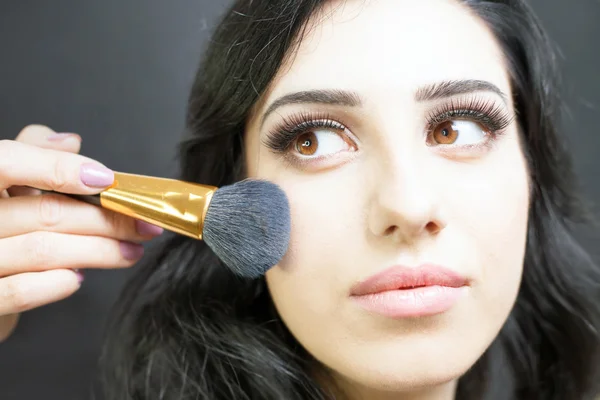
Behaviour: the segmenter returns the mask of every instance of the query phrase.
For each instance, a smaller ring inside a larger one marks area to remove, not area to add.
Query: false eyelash
[[[344,125],[334,120],[330,114],[319,112],[300,112],[284,118],[281,124],[267,134],[264,143],[266,146],[276,152],[285,152],[298,137],[298,136],[306,132],[311,129],[324,128],[339,130],[343,130],[347,129]]]
[[[512,122],[514,118],[504,107],[493,100],[476,97],[453,99],[440,105],[429,112],[426,118],[428,135],[439,124],[455,119],[468,120],[482,124],[491,134],[497,135],[503,132]],[[267,134],[263,142],[266,146],[275,152],[280,153],[287,151],[297,137],[311,129],[324,128],[339,130],[345,130],[346,126],[334,119],[331,114],[320,112],[300,112],[284,118],[281,124]]]
[[[428,114],[427,119],[428,131],[440,124],[455,119],[468,120],[480,123],[493,134],[498,134],[505,130],[512,122],[514,118],[505,108],[493,100],[475,97],[470,98],[454,99],[435,108]]]

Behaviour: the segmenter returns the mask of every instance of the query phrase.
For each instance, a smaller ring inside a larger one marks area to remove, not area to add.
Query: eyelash
[[[426,117],[427,135],[431,134],[433,129],[440,124],[452,120],[466,120],[481,124],[493,138],[501,134],[513,122],[513,117],[500,105],[496,101],[474,97],[475,98],[452,100],[433,109]],[[306,133],[313,129],[331,129],[339,131],[343,131],[347,129],[345,125],[336,121],[330,114],[321,112],[300,112],[284,118],[281,124],[266,135],[265,146],[278,153],[283,153],[289,150],[294,141],[302,134]]]
[[[481,124],[491,135],[499,135],[512,123],[513,118],[504,108],[495,101],[488,99],[474,97],[465,99],[451,100],[434,109],[428,114],[427,119],[428,133],[438,125],[445,122],[458,119],[471,121]]]
[[[296,139],[301,135],[313,129],[332,129],[342,131],[346,129],[345,125],[338,122],[329,114],[320,112],[301,112],[284,118],[281,124],[268,134],[265,142],[266,146],[276,152],[286,152]]]

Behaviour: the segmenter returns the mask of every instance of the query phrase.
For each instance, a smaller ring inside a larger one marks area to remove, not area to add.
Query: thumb
[[[12,333],[16,327],[20,314],[10,314],[6,315],[0,316],[0,343],[6,340]]]

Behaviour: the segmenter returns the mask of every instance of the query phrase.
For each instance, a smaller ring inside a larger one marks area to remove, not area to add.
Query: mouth
[[[351,298],[360,306],[367,311],[392,318],[403,318],[429,316],[443,313],[450,310],[466,293],[468,289],[468,279],[451,270],[440,266],[430,265],[424,265],[414,268],[399,266],[394,266],[363,281],[354,286],[351,291]]]

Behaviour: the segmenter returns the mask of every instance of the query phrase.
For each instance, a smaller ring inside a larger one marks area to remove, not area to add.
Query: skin
[[[498,105],[510,116],[513,112],[509,79],[502,53],[488,27],[461,4],[449,0],[408,1],[390,0],[362,1],[331,2],[323,9],[327,18],[315,20],[297,53],[282,69],[254,111],[246,129],[246,152],[249,176],[272,180],[285,190],[290,200],[292,219],[291,245],[282,262],[267,273],[267,284],[278,312],[295,337],[333,378],[337,386],[349,399],[454,399],[457,379],[477,361],[499,332],[516,300],[524,259],[529,198],[527,169],[514,119],[488,146],[478,150],[431,141],[426,132],[427,116],[439,106],[475,96]],[[418,318],[390,318],[369,312],[357,305],[350,295],[352,285],[394,265],[416,267],[425,263],[438,264],[464,275],[469,283],[464,295],[449,311]],[[284,155],[265,147],[264,140],[284,119],[300,112],[327,112],[331,119],[346,125],[347,131],[327,128],[316,129],[322,157],[295,162],[301,155],[294,144]],[[316,89],[336,89],[356,92],[363,100],[361,107],[296,103],[279,108],[262,121],[265,110],[277,99],[289,93]],[[490,82],[507,95],[506,101],[492,92],[480,92],[423,102],[414,100],[419,87],[440,81],[474,79]],[[486,141],[489,136],[473,121],[460,132],[484,132],[471,143]]]
[[[0,343],[6,340],[16,329],[20,314],[26,311],[68,298],[81,287],[83,276],[82,268],[123,268],[132,266],[143,255],[143,248],[140,243],[151,239],[163,231],[159,228],[64,196],[42,195],[39,189],[79,194],[96,194],[112,183],[112,179],[106,182],[104,187],[83,182],[81,166],[92,166],[102,169],[106,168],[96,161],[77,154],[81,147],[81,136],[71,133],[57,133],[46,126],[31,125],[24,128],[13,141],[0,141],[0,221],[4,221],[0,227]]]

